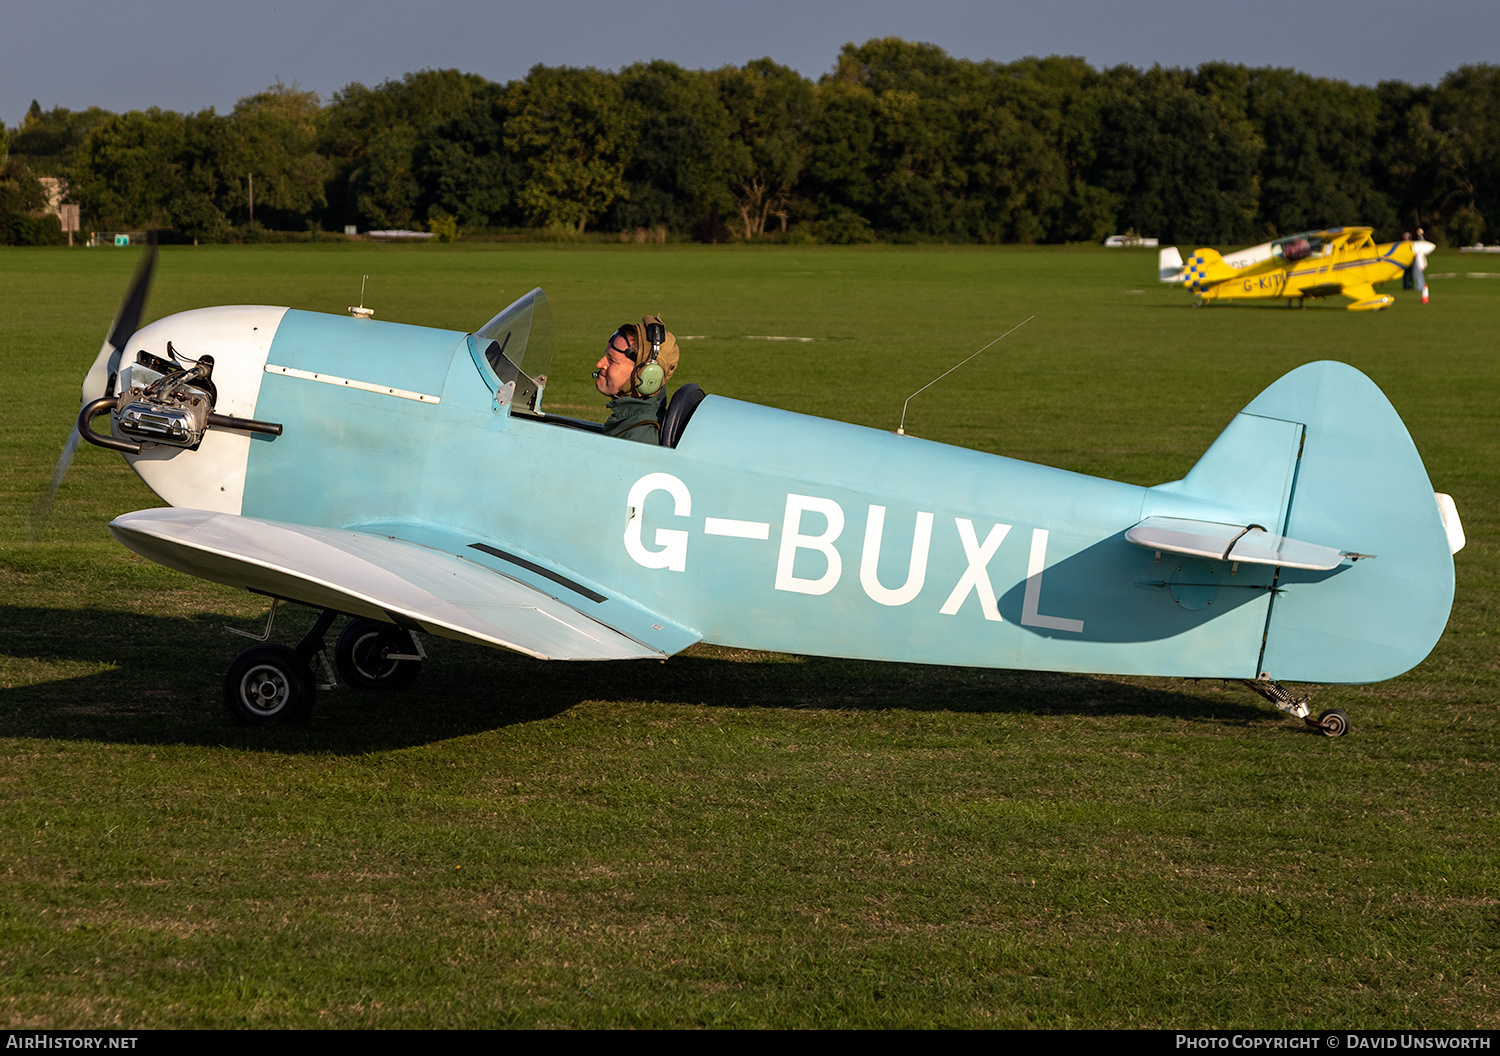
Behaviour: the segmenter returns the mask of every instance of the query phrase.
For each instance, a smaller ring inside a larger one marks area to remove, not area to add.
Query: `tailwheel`
[[[1339,737],[1345,735],[1349,728],[1349,718],[1343,711],[1336,709],[1323,711],[1314,725],[1327,737]]]
[[[230,717],[241,724],[256,726],[297,722],[306,718],[312,706],[312,678],[306,662],[299,658],[295,650],[281,645],[263,645],[248,649],[239,654],[229,668],[224,681],[224,703]]]
[[[339,636],[334,651],[335,662],[346,683],[355,688],[365,690],[398,690],[408,687],[420,672],[423,654],[414,634],[387,623],[365,618],[358,618],[350,621]]]

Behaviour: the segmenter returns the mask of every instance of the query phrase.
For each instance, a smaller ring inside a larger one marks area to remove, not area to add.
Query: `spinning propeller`
[[[121,365],[126,346],[139,326],[156,263],[157,251],[153,238],[139,266],[107,336],[82,384],[80,408],[105,395],[110,395]],[[53,503],[80,441],[80,431],[75,427],[70,429],[66,443],[52,474],[51,480],[33,508],[28,527],[28,541],[34,542],[48,517]]]

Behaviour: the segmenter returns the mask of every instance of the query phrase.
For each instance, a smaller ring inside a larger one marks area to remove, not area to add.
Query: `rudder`
[[[1280,378],[1246,407],[1244,413],[1303,424],[1304,432],[1285,515],[1284,534],[1363,556],[1326,574],[1281,568],[1271,606],[1259,669],[1277,680],[1334,683],[1368,683],[1392,678],[1412,668],[1429,654],[1445,628],[1454,595],[1454,566],[1442,518],[1427,472],[1404,424],[1381,390],[1364,374],[1345,364],[1326,361],[1305,365]]]

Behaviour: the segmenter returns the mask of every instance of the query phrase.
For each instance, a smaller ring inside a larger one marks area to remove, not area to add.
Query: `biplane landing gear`
[[[312,701],[312,677],[308,665],[289,647],[273,644],[253,647],[239,654],[229,668],[224,681],[224,702],[230,717],[242,724],[256,726],[300,721],[308,716]]]
[[[339,636],[334,651],[335,664],[346,683],[360,690],[398,690],[408,687],[419,674],[424,655],[420,643],[412,632],[369,618],[357,618],[350,621]]]
[[[1298,696],[1280,684],[1271,679],[1267,673],[1262,673],[1259,678],[1252,680],[1235,680],[1272,703],[1279,709],[1303,720],[1306,725],[1329,737],[1343,736],[1349,729],[1349,718],[1343,711],[1335,709],[1326,710],[1316,719],[1312,719],[1309,704],[1311,698],[1307,695]]]

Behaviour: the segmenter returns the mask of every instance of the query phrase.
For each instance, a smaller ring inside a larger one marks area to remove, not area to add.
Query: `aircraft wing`
[[[1258,526],[1237,525],[1178,518],[1153,516],[1141,521],[1126,532],[1126,541],[1147,549],[1182,554],[1206,559],[1324,571],[1339,567],[1347,556],[1340,550],[1273,534]]]
[[[355,615],[400,622],[443,636],[504,648],[542,659],[586,660],[663,658],[668,654],[594,618],[531,585],[462,557],[383,534],[299,525],[192,509],[160,508],[125,514],[110,523],[111,534],[122,544],[153,561],[200,578]]]

